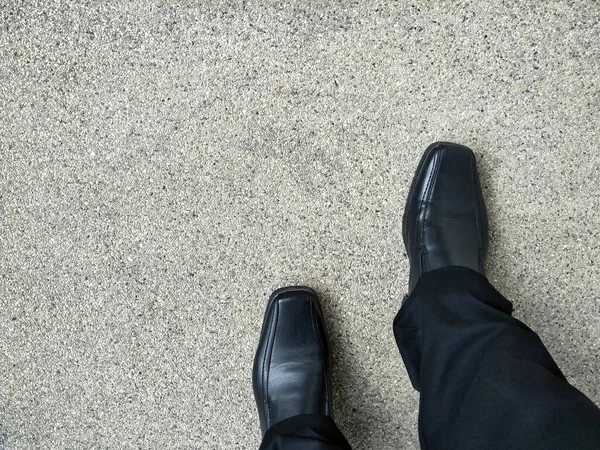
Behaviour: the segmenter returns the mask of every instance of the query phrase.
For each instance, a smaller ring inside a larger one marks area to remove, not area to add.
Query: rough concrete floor
[[[412,174],[424,147],[436,140],[456,141],[472,147],[477,153],[491,219],[490,279],[516,306],[516,315],[539,333],[570,381],[595,401],[600,403],[600,191],[599,131],[600,7],[596,1],[462,1],[288,1],[182,2],[6,1],[0,9],[0,449],[160,448],[249,449],[258,447],[259,433],[251,387],[251,364],[266,300],[273,288],[292,283],[310,284],[321,293],[335,352],[336,409],[339,425],[356,449],[417,449],[417,401],[392,338],[391,323],[406,288],[408,265],[401,242],[401,212]]]

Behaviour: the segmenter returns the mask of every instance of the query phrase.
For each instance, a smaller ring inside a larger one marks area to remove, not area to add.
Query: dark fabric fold
[[[350,446],[337,426],[331,417],[319,415],[298,415],[284,420],[275,424],[270,428],[266,432],[259,450],[351,450]]]
[[[461,267],[446,267],[425,274],[398,313],[393,324],[396,341],[413,385],[420,393],[419,432],[422,449],[600,449],[600,410],[577,389],[570,385],[536,334],[521,322],[511,316],[512,304],[493,288],[485,277],[475,271]]]

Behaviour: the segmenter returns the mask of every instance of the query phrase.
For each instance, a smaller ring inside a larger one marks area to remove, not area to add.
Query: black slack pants
[[[421,448],[430,450],[447,449],[465,450],[476,449],[561,449],[600,450],[600,409],[579,391],[570,385],[536,334],[521,322],[511,317],[512,304],[496,291],[482,275],[464,267],[446,267],[425,274],[399,311],[393,324],[396,341],[413,385],[420,392],[419,433]],[[304,415],[286,419],[270,428],[263,439],[260,450],[350,450],[350,446],[331,419],[323,416]]]

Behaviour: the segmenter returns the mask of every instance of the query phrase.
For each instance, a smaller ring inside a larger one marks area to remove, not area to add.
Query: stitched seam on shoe
[[[320,337],[320,333],[315,328],[315,313],[313,307],[313,303],[311,300],[310,302],[311,322],[312,328],[318,343],[321,355],[321,364],[325,378],[326,408],[328,410],[329,400],[329,387],[330,389],[329,383],[328,376],[324,361],[325,361],[325,350],[322,341]],[[328,411],[330,415],[332,411]]]
[[[267,341],[271,346],[268,357],[269,363],[270,364],[274,347],[274,343],[276,335],[278,319],[279,317],[279,304],[277,300],[275,305],[276,311],[275,320],[271,322],[271,327],[269,328],[269,332]],[[268,390],[269,371],[265,372],[265,367],[267,359],[266,357],[263,362],[263,368],[262,373],[263,377],[263,381],[265,388],[265,396],[263,400],[267,407],[266,410],[267,415],[266,420],[266,424],[267,430],[270,426],[271,410],[269,401],[268,400]],[[274,328],[275,332],[271,342],[271,334]]]
[[[478,198],[475,180],[476,180],[476,175],[475,156],[473,155],[471,159],[471,183],[474,197],[474,201],[476,212],[476,221],[478,233],[478,261],[479,271],[483,272],[482,262],[483,256],[483,249],[482,234],[480,224],[481,220],[479,204],[479,198]]]
[[[440,163],[441,158],[440,153],[445,152],[442,149],[441,152],[434,155],[434,166],[429,176],[425,191],[424,200],[425,198],[425,207],[423,213],[423,223],[420,232],[421,248],[424,248],[425,235],[424,230],[424,223],[426,219],[429,206],[429,197],[431,194],[430,187],[433,183],[433,179],[436,178]],[[417,210],[415,228],[419,231],[419,225],[418,227],[420,212],[420,204]],[[417,254],[421,253],[418,249],[416,244],[417,240],[418,232],[415,235],[415,250]],[[426,251],[422,252],[425,261],[428,267],[428,256]],[[421,263],[421,274],[424,273],[424,268]]]

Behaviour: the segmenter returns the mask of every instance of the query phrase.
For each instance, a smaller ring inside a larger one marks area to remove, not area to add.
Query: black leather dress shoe
[[[317,294],[312,289],[305,287],[287,287],[275,291],[271,296],[268,303],[253,369],[253,386],[263,435],[274,424],[292,416],[305,414],[332,415],[331,351]]]
[[[470,268],[485,275],[485,257],[487,249],[488,237],[487,215],[476,167],[475,156],[471,150],[461,145],[440,142],[432,145],[425,152],[418,167],[409,192],[403,220],[403,237],[410,263],[409,293],[413,290],[422,274],[446,266],[462,266]]]

